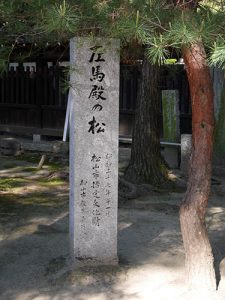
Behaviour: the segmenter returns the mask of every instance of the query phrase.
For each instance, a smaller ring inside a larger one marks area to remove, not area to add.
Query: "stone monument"
[[[117,220],[118,198],[118,140],[119,118],[119,41],[114,39],[84,38],[74,38],[70,40],[71,94],[70,137],[70,241],[71,255],[75,265],[94,264],[117,264]]]
[[[163,140],[169,142],[176,142],[180,141],[180,127],[179,100],[179,94],[178,90],[163,90],[162,93],[162,98],[163,118]]]
[[[179,168],[179,155],[178,153],[180,149],[174,144],[180,142],[180,124],[179,101],[179,90],[162,90],[162,102],[163,124],[163,141],[168,143],[165,147],[163,153],[164,157],[168,164],[172,168]]]
[[[225,128],[225,74],[224,70],[216,68],[212,69],[213,76],[214,98],[214,108],[216,125],[215,127],[214,134],[213,165],[214,173],[219,175],[219,173],[224,174],[225,158],[225,140],[224,136]],[[223,167],[222,173],[220,171],[221,167]]]
[[[221,103],[223,90],[224,84],[224,70],[219,68],[214,67],[212,68],[211,69],[211,74],[213,82],[214,100],[214,113],[216,121],[218,121],[218,119]]]

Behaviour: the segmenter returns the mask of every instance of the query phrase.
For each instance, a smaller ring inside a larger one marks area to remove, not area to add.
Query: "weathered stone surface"
[[[30,140],[22,140],[20,141],[21,145],[21,149],[24,151],[29,151],[46,152],[58,154],[68,154],[69,148],[69,144],[68,142],[54,141],[46,141],[34,142]]]
[[[6,155],[19,155],[21,152],[21,146],[19,142],[15,139],[10,137],[4,137],[0,139],[0,150],[1,154]]]
[[[41,135],[37,134],[33,134],[33,142],[36,142],[37,143],[41,141]]]
[[[73,38],[70,45],[71,53],[71,89],[72,101],[70,128],[70,229],[71,255],[76,264],[112,264],[117,262],[117,213],[118,191],[118,156],[119,90],[119,44],[117,40],[101,39]]]
[[[46,152],[52,152],[53,150],[53,143],[46,142],[42,141],[38,143],[31,141],[21,141],[21,149],[24,151],[29,151]]]
[[[28,139],[17,137],[7,137],[4,136],[0,137],[0,153],[4,155],[18,155],[22,153],[23,152],[29,151],[40,152],[47,152],[56,154],[61,155],[67,155],[69,151],[69,144],[68,142],[56,141],[46,141],[34,142],[33,140],[26,138]]]
[[[179,92],[176,90],[163,90],[162,93],[162,97],[163,117],[163,140],[165,141],[172,142],[176,142],[180,141],[180,129],[179,108]]]
[[[55,153],[64,154],[68,154],[69,152],[69,144],[70,143],[61,141],[57,141],[53,143],[53,152]]]
[[[0,141],[0,147],[3,148],[10,149],[14,149],[16,150],[20,149],[20,144],[16,139],[9,137],[5,137],[7,138],[1,138]]]

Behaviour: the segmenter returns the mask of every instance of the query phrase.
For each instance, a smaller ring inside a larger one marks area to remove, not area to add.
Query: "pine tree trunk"
[[[159,67],[157,66],[150,65],[146,57],[145,57],[143,61],[141,78],[139,84],[135,117],[131,155],[131,159],[128,167],[125,173],[125,178],[131,182],[138,183],[149,183],[155,185],[159,185],[167,181],[167,170],[161,157],[160,148],[160,134],[159,127],[160,105],[160,91],[158,86],[159,84],[158,77],[159,79]]]
[[[213,85],[210,76],[209,68],[207,65],[205,51],[202,42],[194,43],[190,48],[184,48],[182,51],[184,60],[187,68],[187,72],[190,89],[192,105],[192,127],[193,147],[190,165],[187,191],[183,202],[180,209],[180,218],[181,228],[185,251],[186,261],[186,273],[189,287],[196,289],[216,290],[216,285],[213,255],[206,228],[205,221],[205,216],[211,184],[211,166],[213,139],[214,120],[213,99]]]

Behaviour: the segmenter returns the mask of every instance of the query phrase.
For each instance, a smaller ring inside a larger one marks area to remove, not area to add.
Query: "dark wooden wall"
[[[170,65],[161,67],[160,75],[159,90],[179,90],[180,106],[180,133],[191,133],[192,130],[191,125],[191,110],[189,89],[185,70],[183,65]],[[141,66],[125,65],[121,66],[120,87],[120,134],[126,136],[132,135],[132,129],[134,117],[136,99],[137,95],[138,83],[138,79],[140,75],[140,70]],[[160,118],[161,130],[162,134],[162,113]]]
[[[64,123],[68,93],[66,87],[68,74],[64,68],[54,66],[50,68],[46,66],[38,67],[36,71],[32,69],[24,70],[23,67],[2,74],[0,78],[0,131],[27,134],[37,134],[57,136],[62,136]],[[124,136],[128,136],[132,134],[132,130],[138,86],[138,79],[140,75],[140,66],[130,65],[121,65],[120,78],[120,135]],[[180,95],[181,133],[191,133],[191,114],[189,100],[189,91],[186,77],[186,73],[182,65],[175,65],[177,66],[165,67],[161,69],[160,89],[178,89]]]
[[[31,70],[17,69],[16,71],[12,70],[2,75],[0,79],[0,130],[25,133],[37,133],[49,135],[61,135],[63,131],[67,99],[68,96],[65,90],[66,74],[64,73],[62,68],[55,67],[49,68],[47,66],[43,68],[38,68],[36,72]]]

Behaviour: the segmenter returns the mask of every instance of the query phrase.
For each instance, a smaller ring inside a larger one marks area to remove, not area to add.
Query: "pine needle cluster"
[[[225,66],[225,34],[224,30],[225,26],[225,8],[224,1],[215,0],[215,1],[192,1],[198,4],[195,9],[189,10],[180,9],[183,7],[175,4],[179,1],[169,0],[51,0],[1,0],[0,5],[0,68],[4,61],[9,60],[14,50],[24,44],[37,45],[42,48],[45,43],[55,44],[54,43],[67,41],[72,37],[77,35],[82,36],[103,36],[119,38],[122,42],[123,46],[137,47],[137,45],[146,45],[148,50],[147,54],[152,63],[156,63],[160,64],[171,55],[171,48],[179,53],[182,48],[188,46],[197,41],[203,42],[209,57],[209,63],[223,67]]]
[[[212,8],[212,2],[210,6],[207,0],[203,3],[199,4],[196,10],[182,10],[178,7],[174,6],[173,8],[166,6],[155,9],[155,7],[149,7],[144,11],[140,12],[141,18],[139,34],[139,38],[143,44],[148,45],[148,51],[147,55],[152,62],[160,64],[171,55],[171,49],[175,49],[179,53],[183,47],[188,47],[193,43],[200,41],[203,42],[207,52],[209,61],[211,65],[216,65],[220,67],[224,66],[225,58],[224,45],[225,35],[224,31],[225,25],[225,11],[222,9],[216,9]]]

